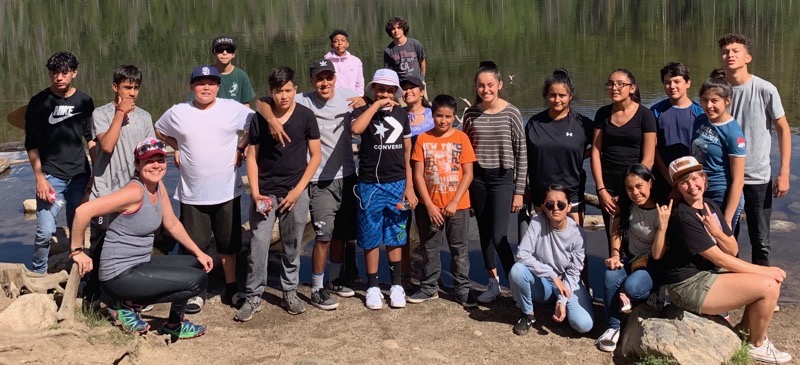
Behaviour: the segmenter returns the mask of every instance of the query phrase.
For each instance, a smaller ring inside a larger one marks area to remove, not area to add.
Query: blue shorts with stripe
[[[402,201],[405,188],[405,179],[396,182],[386,183],[372,183],[358,182],[356,187],[358,228],[357,233],[357,246],[363,249],[372,249],[378,247],[382,243],[388,246],[401,246],[406,244],[407,239],[406,226],[408,221],[409,211],[405,210],[400,210],[395,206]]]

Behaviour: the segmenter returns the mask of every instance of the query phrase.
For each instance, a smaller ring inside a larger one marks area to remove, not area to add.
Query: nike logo
[[[65,120],[81,113],[81,112],[74,113],[73,110],[74,106],[64,105],[58,105],[54,110],[49,117],[48,122],[52,125],[57,124]]]

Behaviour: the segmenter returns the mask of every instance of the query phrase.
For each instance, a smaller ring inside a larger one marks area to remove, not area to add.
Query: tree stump
[[[54,290],[60,293],[64,293],[60,284],[66,281],[69,276],[66,271],[50,274],[39,274],[29,271],[23,264],[7,263],[0,263],[0,286],[8,297],[17,298],[22,292],[35,293],[46,293],[50,290]]]

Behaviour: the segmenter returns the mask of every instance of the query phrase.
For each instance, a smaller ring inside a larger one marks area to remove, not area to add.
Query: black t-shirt
[[[528,163],[528,184],[534,205],[540,205],[544,200],[544,193],[550,184],[561,184],[569,190],[571,200],[575,202],[582,201],[585,182],[585,173],[582,167],[586,148],[590,145],[593,131],[593,122],[588,118],[571,109],[567,116],[560,120],[552,120],[547,109],[529,118],[525,128]]]
[[[405,179],[405,156],[404,139],[411,137],[410,128],[407,114],[402,107],[394,107],[391,112],[379,111],[373,116],[367,127],[361,135],[361,143],[359,151],[359,180],[371,183],[384,183],[400,181]],[[352,117],[353,121],[360,116],[370,105],[366,105],[353,111]]]
[[[55,95],[48,87],[30,99],[25,117],[25,144],[26,150],[38,149],[43,172],[65,180],[70,179],[78,175],[90,172],[90,167],[81,137],[87,141],[92,139],[91,129],[92,125],[91,117],[94,110],[94,104],[92,98],[77,89],[73,95],[66,98]]]
[[[259,150],[257,155],[259,191],[261,195],[273,194],[279,197],[285,197],[289,191],[295,187],[302,177],[308,162],[308,140],[319,139],[320,134],[314,113],[309,109],[297,103],[292,114],[282,127],[292,141],[283,146],[271,136],[266,120],[259,113],[255,113],[251,121],[249,131],[249,143],[253,145],[259,145]]]
[[[709,235],[704,226],[696,214],[705,215],[705,209],[696,209],[688,205],[685,201],[681,200],[673,211],[669,224],[667,233],[668,243],[668,249],[664,258],[665,277],[666,283],[673,284],[681,282],[693,276],[701,271],[711,271],[716,269],[716,265],[699,254],[716,245],[716,240]],[[723,231],[726,235],[733,235],[719,207],[712,201],[708,199],[703,200],[711,209],[712,213],[720,224]]]
[[[602,130],[602,155],[601,160],[603,171],[604,185],[616,195],[624,193],[622,178],[628,167],[641,161],[644,133],[657,133],[656,121],[651,111],[641,105],[629,121],[621,126],[612,125],[611,120],[612,105],[607,105],[598,110],[595,117],[595,128]]]

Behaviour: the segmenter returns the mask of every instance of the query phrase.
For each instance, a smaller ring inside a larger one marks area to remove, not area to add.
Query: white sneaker
[[[478,296],[477,301],[481,303],[490,303],[496,300],[499,295],[501,294],[500,289],[499,282],[494,279],[490,279],[488,283],[485,291]]]
[[[616,349],[620,334],[620,329],[609,328],[596,340],[596,344],[599,350],[606,352],[612,352]]]
[[[197,313],[201,311],[204,304],[204,302],[203,298],[197,296],[189,299],[185,307],[185,313],[190,314],[192,314]]]
[[[384,301],[383,300],[383,295],[379,287],[370,287],[367,291],[365,303],[365,306],[369,309],[375,310],[379,310],[383,308]]]
[[[782,352],[775,348],[773,344],[767,338],[761,346],[757,347],[751,344],[748,344],[749,355],[755,360],[772,364],[780,364],[788,362],[792,360],[792,356],[786,352]]]
[[[390,289],[390,297],[389,306],[393,308],[404,308],[406,305],[405,293],[404,288],[400,285],[392,285]]]
[[[153,310],[154,309],[154,305],[152,304],[148,304],[140,309],[140,312],[149,312]]]
[[[776,305],[774,309],[774,312],[776,312],[780,311],[780,306],[778,305]]]

